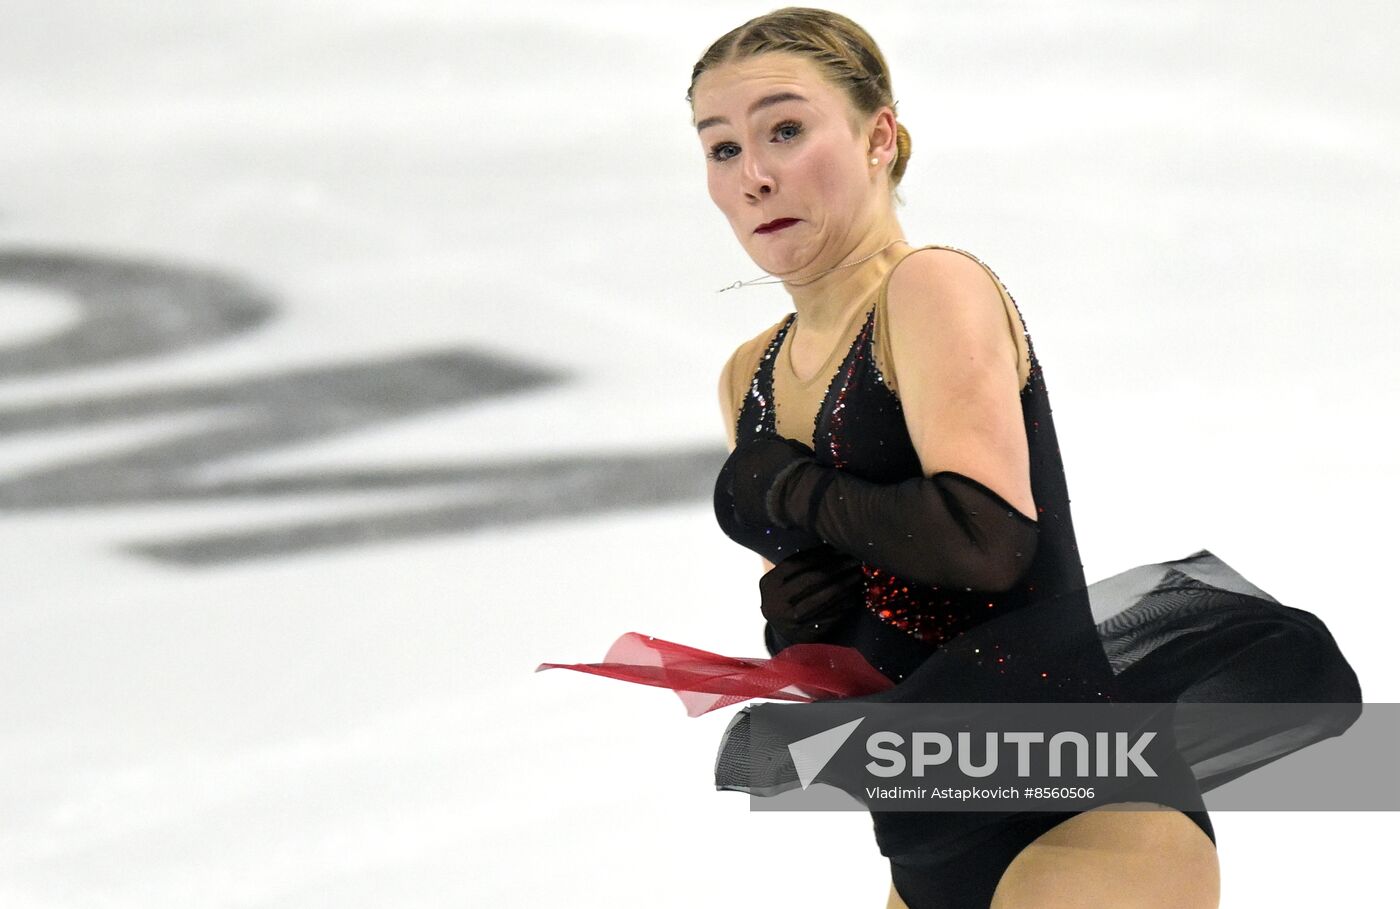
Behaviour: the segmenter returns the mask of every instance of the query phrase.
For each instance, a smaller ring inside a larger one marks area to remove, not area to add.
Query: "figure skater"
[[[824,695],[876,702],[966,701],[1360,701],[1359,684],[1325,626],[1309,613],[1279,604],[1206,550],[1184,559],[1138,566],[1107,584],[1085,585],[1044,375],[1018,307],[996,274],[974,255],[949,245],[910,245],[896,216],[897,189],[911,157],[911,135],[898,120],[886,60],[867,32],[844,16],[815,8],[785,8],[749,21],[717,40],[694,65],[688,97],[705,161],[709,193],[747,254],[790,293],[794,310],[735,349],[720,373],[719,398],[731,452],[715,485],[715,510],[724,533],[763,556],[759,604],[770,663],[736,660],[635,635],[622,638],[604,663],[568,667],[707,695],[702,711],[761,694],[783,698],[774,674],[808,685],[812,666],[783,659],[814,644],[857,656],[860,664],[832,674]],[[1205,810],[1121,801],[1111,811],[916,813],[872,812],[877,842],[892,867],[887,909],[1066,909],[1070,907],[1216,907],[1221,877],[1212,824]],[[1201,791],[1302,747],[1307,735],[1273,747],[1261,733],[1257,750],[1213,741],[1182,746],[1193,767],[1214,760]],[[754,769],[728,740],[745,716],[731,724],[716,772],[719,788],[753,791]],[[1341,732],[1322,721],[1310,740]]]

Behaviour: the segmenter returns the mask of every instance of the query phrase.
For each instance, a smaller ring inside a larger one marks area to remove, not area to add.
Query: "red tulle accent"
[[[616,640],[601,663],[559,664],[542,662],[535,671],[562,668],[675,690],[691,717],[757,697],[806,702],[871,694],[893,687],[894,683],[869,663],[855,648],[819,643],[801,643],[788,646],[771,658],[741,658],[729,657],[629,631]]]

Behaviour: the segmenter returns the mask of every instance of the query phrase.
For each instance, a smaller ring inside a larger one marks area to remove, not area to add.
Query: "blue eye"
[[[735,155],[721,155],[721,153],[726,148],[738,148],[732,143],[721,142],[712,146],[706,157],[720,163],[728,160]],[[781,123],[774,127],[775,134],[788,129],[795,130],[786,141],[793,139],[803,130],[799,122],[789,120]]]

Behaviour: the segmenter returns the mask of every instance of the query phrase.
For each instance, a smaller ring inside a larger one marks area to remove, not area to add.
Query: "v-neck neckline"
[[[791,350],[792,340],[792,329],[796,323],[797,312],[790,313],[779,347],[777,359],[786,373],[787,380],[798,389],[805,391],[813,387],[824,378],[829,382],[833,371],[845,359],[860,338],[861,331],[857,330],[853,336],[849,334],[851,327],[861,321],[862,311],[858,310],[852,317],[843,330],[842,337],[851,337],[850,343],[844,345],[839,342],[833,346],[826,359],[808,380],[800,379],[796,374],[792,364]],[[872,307],[863,311],[866,320],[874,308],[873,304]]]
[[[860,327],[843,353],[840,345],[835,347],[826,364],[808,382],[802,383],[787,366],[788,380],[794,383],[799,391],[806,392],[815,387],[818,381],[824,378],[826,383],[813,415],[810,435],[802,441],[815,449],[823,416],[841,372],[841,368],[854,352],[865,336],[867,326],[876,306],[872,306],[866,313]],[[767,371],[767,391],[769,399],[776,406],[776,382],[775,369],[783,358],[781,348],[786,345],[789,330],[797,314],[792,312],[773,339],[780,348],[774,350],[770,367]],[[776,410],[770,407],[764,415],[768,430],[778,433]],[[838,353],[842,354],[836,366],[832,368],[831,361]]]

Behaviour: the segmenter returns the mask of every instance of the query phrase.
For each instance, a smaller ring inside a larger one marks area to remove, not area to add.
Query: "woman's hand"
[[[768,508],[769,494],[781,477],[802,463],[814,463],[815,452],[808,446],[798,441],[779,436],[764,436],[739,443],[730,455],[724,471],[732,485],[732,496],[735,514],[741,523],[753,525],[787,526]]]
[[[825,544],[800,551],[785,559],[760,578],[761,612],[783,640],[790,643],[812,642],[824,637],[835,622],[849,612],[864,607],[864,573],[860,561]]]

